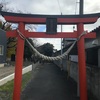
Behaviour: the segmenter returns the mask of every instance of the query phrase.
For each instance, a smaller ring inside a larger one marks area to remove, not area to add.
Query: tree
[[[10,58],[11,58],[11,55],[14,54],[15,56],[16,52],[17,40],[17,38],[7,38],[7,57]],[[13,30],[19,27],[17,26],[19,25],[9,23],[5,21],[1,20],[3,21],[0,23],[0,28],[1,28],[6,31]],[[29,61],[32,55],[32,51],[29,47],[29,46],[25,41],[25,44],[24,49],[25,47],[24,52],[24,58],[27,58]],[[0,4],[0,10],[14,12],[15,10],[12,11],[12,9],[9,9],[7,6],[8,2],[6,2],[2,1]],[[25,29],[29,31],[35,31],[37,26],[35,25],[29,24],[27,25],[26,25]],[[35,43],[37,42],[36,39],[28,39],[31,43],[33,46],[37,46]],[[23,13],[22,11],[17,9],[16,12]],[[34,44],[33,42],[34,40]]]
[[[53,45],[49,43],[46,43],[41,46],[37,48],[39,52],[47,56],[52,56],[53,52],[54,45],[53,47]]]
[[[30,61],[31,59],[32,54],[33,56],[33,52],[28,43],[25,41],[24,52],[24,59],[28,58],[26,59]],[[32,40],[33,39],[28,39],[28,40],[32,45],[33,47],[34,45],[34,44]]]
[[[16,38],[7,38],[7,57],[10,58],[11,58],[11,55],[14,54],[15,54],[16,44]],[[11,24],[4,22],[0,22],[0,28],[5,31],[7,31],[12,30],[11,25]]]

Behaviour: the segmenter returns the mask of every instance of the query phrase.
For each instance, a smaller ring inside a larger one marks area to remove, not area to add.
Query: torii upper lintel
[[[92,14],[77,15],[46,15],[32,14],[28,14],[14,13],[1,11],[1,15],[5,17],[6,21],[14,23],[24,22],[28,24],[32,24],[30,23],[37,24],[46,24],[46,18],[57,18],[57,23],[60,24],[78,24],[76,23],[90,24],[96,22],[99,17],[100,17],[100,13]]]

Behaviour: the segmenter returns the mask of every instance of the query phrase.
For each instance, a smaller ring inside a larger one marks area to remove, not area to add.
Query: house
[[[92,32],[96,32],[96,38],[94,39],[89,39],[91,38],[85,39],[85,44],[86,58],[86,62],[87,64],[95,66],[100,67],[100,25],[99,27],[93,30]],[[66,47],[66,51],[68,49],[71,44],[72,44],[75,39],[64,38],[63,41],[63,48],[65,49]],[[69,56],[73,57],[71,58],[72,59],[70,60],[75,59],[76,56],[76,63],[77,61],[77,57],[78,59],[77,54],[77,44],[76,44],[69,54]]]
[[[86,56],[86,60],[87,64],[90,64],[100,67],[100,25],[99,27],[93,30],[92,32],[96,32],[96,38],[94,39],[86,39],[85,42]]]
[[[6,60],[6,47],[7,41],[6,36],[6,32],[1,29],[0,30],[0,67],[3,67]]]

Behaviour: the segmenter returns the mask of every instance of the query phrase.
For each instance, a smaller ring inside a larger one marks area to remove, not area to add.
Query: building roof
[[[99,31],[100,33],[100,26],[96,28],[91,31],[92,32],[96,32],[96,35]]]

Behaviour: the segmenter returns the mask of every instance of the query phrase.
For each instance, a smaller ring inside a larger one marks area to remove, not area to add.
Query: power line
[[[59,0],[57,0],[59,8],[61,14],[62,16],[62,11]]]
[[[61,37],[61,56],[63,54],[63,50],[62,43],[63,39]],[[62,10],[60,5],[59,0],[57,0],[59,8],[61,14],[62,16]],[[61,70],[63,68],[62,63],[62,59],[61,62]],[[62,31],[62,24],[61,26],[61,33]]]
[[[77,2],[76,4],[77,0],[76,0],[75,5],[75,14],[76,16],[77,6]]]
[[[75,16],[77,13],[77,5],[79,2],[80,1],[76,0],[75,5]],[[75,25],[73,25],[73,31],[75,29]]]
[[[77,12],[77,5],[79,2],[80,1],[76,0],[75,5],[75,16]]]

